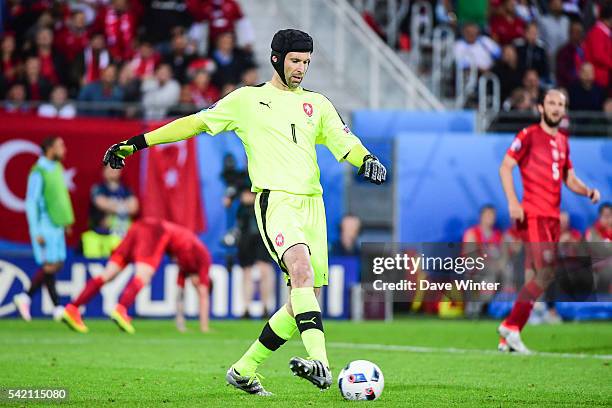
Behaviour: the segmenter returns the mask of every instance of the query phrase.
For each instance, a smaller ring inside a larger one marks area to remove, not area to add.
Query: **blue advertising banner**
[[[157,318],[173,317],[176,309],[178,267],[166,259],[159,268],[150,285],[140,290],[130,314],[142,317]],[[324,289],[321,297],[324,316],[328,318],[345,319],[349,317],[350,305],[350,289],[359,279],[359,259],[351,257],[330,258],[329,286]],[[210,278],[212,282],[211,304],[211,317],[216,318],[234,318],[242,316],[246,306],[242,298],[242,269],[236,265],[229,272],[223,263],[215,262],[210,269]],[[32,257],[5,253],[0,253],[0,317],[13,317],[17,316],[12,297],[25,289],[29,288],[31,275],[39,268]],[[65,304],[76,297],[84,287],[87,280],[100,274],[104,270],[105,260],[95,260],[69,255],[63,269],[57,276],[57,288],[61,303]],[[117,278],[103,287],[99,296],[95,297],[85,308],[84,317],[103,317],[108,315],[116,305],[123,290],[133,273],[132,267],[128,266]],[[33,297],[31,310],[34,317],[48,317],[52,315],[53,306],[45,288],[42,293]],[[185,303],[186,316],[193,317],[198,315],[197,293],[189,282],[186,286]],[[286,301],[288,292],[280,271],[277,271],[276,287],[271,306],[275,309]],[[260,298],[256,294],[256,298],[248,307],[249,313],[255,317],[263,315],[264,308]],[[253,273],[254,280],[258,280],[258,273]]]

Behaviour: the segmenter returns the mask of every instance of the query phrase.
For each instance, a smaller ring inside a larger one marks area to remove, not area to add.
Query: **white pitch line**
[[[391,351],[417,353],[435,353],[458,354],[504,355],[496,350],[471,349],[427,347],[420,346],[398,345],[373,344],[361,343],[328,342],[326,347],[349,349],[358,349],[376,351]],[[511,355],[528,357],[531,356],[537,356],[561,358],[571,358],[586,359],[590,358],[606,360],[612,360],[612,355],[606,354],[562,353],[548,352],[532,352],[532,354],[527,356],[516,353],[504,353]]]
[[[605,354],[566,353],[544,352],[534,352],[528,356],[512,353],[501,353],[496,350],[433,347],[368,343],[327,342],[326,346],[330,348],[359,350],[401,352],[408,353],[457,354],[469,354],[502,356],[506,355],[528,357],[534,356],[558,358],[612,360],[612,355]],[[244,345],[250,344],[251,340],[231,339],[197,338],[175,338],[171,339],[138,337],[137,335],[128,337],[124,336],[125,344],[181,344],[190,343],[199,344],[206,343]],[[86,344],[95,339],[85,336],[71,339],[61,338],[54,339],[46,338],[37,339],[29,338],[0,338],[0,344],[54,344],[58,345],[67,344]],[[300,342],[295,341],[287,344],[287,346],[303,347]]]

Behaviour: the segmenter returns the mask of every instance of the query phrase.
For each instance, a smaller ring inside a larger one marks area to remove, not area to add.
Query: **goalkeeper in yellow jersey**
[[[326,352],[321,310],[317,298],[320,288],[328,283],[328,261],[325,213],[315,144],[325,144],[339,161],[347,161],[359,169],[358,174],[379,185],[386,180],[386,168],[361,143],[346,126],[330,101],[321,94],[304,89],[300,85],[309,66],[314,43],[307,33],[292,28],[276,32],[271,43],[271,62],[275,70],[271,81],[255,86],[247,86],[234,91],[209,108],[179,119],[148,133],[136,136],[110,147],[104,157],[104,163],[122,169],[126,157],[149,146],[183,140],[204,132],[213,135],[226,131],[234,131],[242,141],[248,158],[248,170],[256,197],[255,209],[258,226],[266,247],[285,275],[290,291],[289,300],[268,321],[259,336],[241,358],[229,368],[226,377],[228,383],[248,393],[265,396],[272,395],[263,388],[257,374],[258,366],[298,331],[308,354],[308,359],[293,357],[288,364],[293,373],[308,380],[321,389],[328,389],[333,381]]]

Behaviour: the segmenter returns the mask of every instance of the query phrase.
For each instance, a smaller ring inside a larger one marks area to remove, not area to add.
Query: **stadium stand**
[[[68,92],[68,98],[78,101],[79,114],[92,116],[133,117],[137,116],[162,117],[171,108],[171,113],[180,114],[208,106],[239,85],[243,75],[255,66],[251,49],[254,39],[248,18],[244,15],[238,2],[231,0],[179,0],[161,3],[124,0],[77,2],[60,2],[47,0],[9,2],[2,16],[0,59],[0,94],[4,111],[35,115],[40,111],[44,116],[48,109],[37,109],[40,104],[64,105],[56,100],[52,101],[52,89],[61,84]],[[197,89],[190,98],[180,98],[180,88]],[[156,103],[163,98],[163,107]]]

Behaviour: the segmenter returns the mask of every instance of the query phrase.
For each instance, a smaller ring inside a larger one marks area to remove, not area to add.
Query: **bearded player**
[[[588,197],[594,204],[600,200],[600,193],[597,189],[588,187],[576,176],[570,157],[568,136],[559,131],[559,124],[565,116],[567,103],[565,94],[555,88],[544,93],[543,101],[537,106],[541,116],[540,123],[524,129],[517,135],[504,158],[500,168],[500,177],[509,205],[510,218],[516,222],[526,249],[525,272],[525,284],[520,291],[509,315],[499,326],[498,331],[501,337],[499,347],[500,351],[515,351],[521,353],[529,353],[529,349],[523,343],[520,334],[528,319],[535,301],[549,286],[555,277],[556,244],[560,236],[560,212],[561,188],[563,182],[574,193]],[[518,199],[514,188],[512,170],[518,164],[524,192],[522,204]]]
[[[145,218],[132,224],[126,236],[112,254],[103,273],[89,280],[83,290],[76,299],[66,306],[64,310],[63,320],[74,330],[81,333],[87,333],[88,329],[83,322],[78,308],[88,303],[100,290],[103,285],[112,280],[130,263],[134,263],[135,273],[120,297],[119,302],[110,316],[120,329],[130,334],[136,331],[127,312],[135,300],[136,296],[143,287],[149,284],[164,255],[167,254],[174,258],[179,268],[178,284],[182,295],[185,278],[189,277],[198,291],[200,303],[200,329],[204,332],[208,332],[209,298],[209,282],[208,273],[211,263],[211,258],[207,249],[197,237],[188,229],[167,221],[150,218]],[[182,298],[178,300],[177,329],[184,331]]]
[[[347,161],[358,168],[360,174],[373,183],[380,184],[386,180],[386,170],[379,160],[369,152],[343,122],[331,102],[324,95],[304,89],[300,85],[310,64],[314,41],[308,34],[298,30],[289,29],[277,32],[272,39],[271,62],[275,70],[272,79],[267,83],[237,89],[208,109],[174,121],[160,128],[112,146],[103,159],[113,167],[122,168],[126,157],[149,146],[186,139],[204,132],[214,135],[224,131],[234,131],[242,141],[248,158],[248,171],[256,197],[256,217],[261,236],[270,254],[284,272],[290,289],[289,301],[275,313],[264,327],[259,337],[239,360],[228,369],[226,379],[229,384],[250,394],[266,396],[272,395],[262,387],[256,372],[260,364],[299,330],[309,359],[293,357],[288,364],[293,373],[311,382],[321,389],[328,389],[333,381],[327,356],[321,311],[317,298],[320,288],[328,283],[328,262],[325,214],[315,144],[325,144],[338,161]]]

